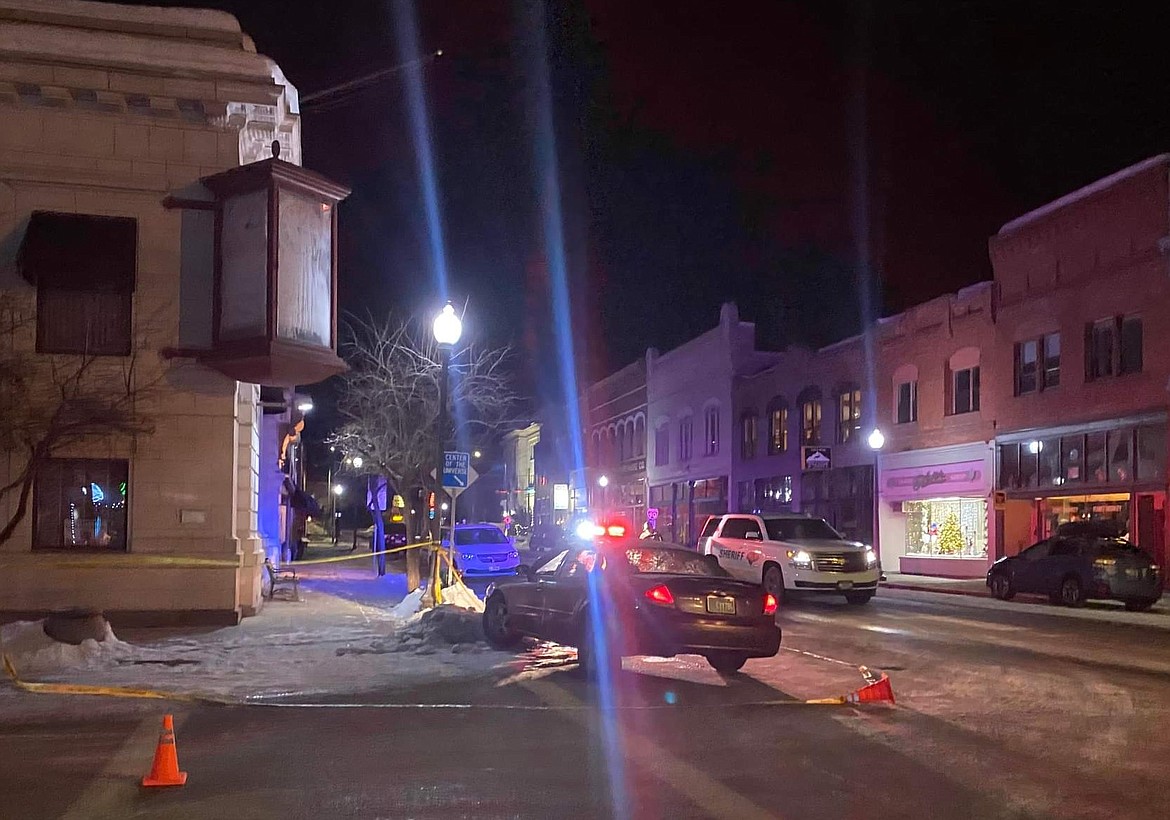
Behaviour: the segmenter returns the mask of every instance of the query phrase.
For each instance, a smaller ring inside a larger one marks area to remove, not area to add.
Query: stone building
[[[0,607],[12,613],[89,606],[126,619],[235,621],[260,607],[263,560],[279,555],[283,526],[276,511],[297,489],[275,473],[289,469],[289,438],[301,420],[291,400],[293,386],[313,383],[345,369],[335,353],[336,206],[348,191],[301,168],[298,95],[274,63],[257,52],[232,15],[207,10],[143,8],[73,0],[0,0],[0,288],[8,310],[0,351],[31,366],[30,385],[52,391],[62,378],[84,369],[77,390],[124,390],[145,426],[140,430],[64,439],[38,464],[25,517],[1,546]],[[6,483],[20,475],[29,459],[17,446],[0,451],[0,478]],[[0,500],[2,521],[13,521],[20,501],[10,493]],[[278,388],[279,401],[261,402],[261,385]],[[261,520],[277,520],[269,533]]]

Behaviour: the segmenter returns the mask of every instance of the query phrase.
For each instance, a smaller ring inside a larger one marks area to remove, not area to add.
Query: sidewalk
[[[220,628],[125,629],[103,642],[88,641],[77,647],[56,643],[43,634],[39,621],[5,625],[1,650],[11,653],[18,672],[24,680],[142,688],[236,699],[362,692],[452,678],[485,675],[514,657],[492,651],[473,638],[423,634],[405,611],[394,611],[406,594],[404,575],[393,572],[377,578],[368,554],[358,560],[318,565],[291,564],[301,577],[299,602],[285,596],[283,587],[256,615],[245,619],[238,625]],[[41,698],[0,686],[0,707],[22,698]],[[306,560],[349,552],[311,547]]]
[[[1082,609],[1053,606],[1044,595],[1019,594],[1010,602],[998,601],[992,596],[983,579],[959,579],[885,572],[886,580],[879,585],[884,589],[961,596],[971,599],[978,599],[979,608],[1002,608],[1017,611],[1042,611],[1053,615],[1080,616],[1089,620],[1103,620],[1162,628],[1170,628],[1170,594],[1163,594],[1160,602],[1146,612],[1127,612],[1120,601],[1089,601]]]

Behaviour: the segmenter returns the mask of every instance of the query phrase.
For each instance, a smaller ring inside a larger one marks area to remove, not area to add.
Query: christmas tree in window
[[[952,512],[947,515],[942,525],[939,535],[939,553],[945,555],[958,555],[962,553],[964,541],[956,513]]]

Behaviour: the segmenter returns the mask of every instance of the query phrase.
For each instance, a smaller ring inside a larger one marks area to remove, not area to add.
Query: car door
[[[543,619],[543,594],[542,581],[553,577],[568,556],[568,550],[564,550],[543,563],[535,569],[532,581],[509,585],[504,588],[511,616],[516,622],[517,629],[531,635],[540,635]]]
[[[1034,591],[1051,593],[1056,589],[1066,575],[1075,575],[1084,587],[1091,580],[1086,576],[1082,551],[1082,539],[1070,537],[1055,537],[1052,541],[1048,556],[1040,561],[1039,587]]]
[[[758,525],[751,518],[739,516],[728,516],[723,522],[718,535],[712,539],[712,553],[716,555],[721,566],[736,579],[753,582],[759,582],[759,571],[754,571],[748,560],[749,551],[759,549],[761,535]],[[756,535],[754,543],[748,543],[748,532],[753,527]]]
[[[596,562],[596,552],[590,549],[582,549],[569,553],[554,575],[539,580],[542,600],[542,623],[540,629],[541,637],[560,643],[572,643],[576,638],[575,616],[588,590],[587,583],[589,574]]]
[[[1043,576],[1043,562],[1047,558],[1053,541],[1047,539],[1031,546],[1020,553],[1016,561],[1012,580],[1013,586],[1017,592],[1048,592],[1046,588],[1042,590],[1040,586]]]

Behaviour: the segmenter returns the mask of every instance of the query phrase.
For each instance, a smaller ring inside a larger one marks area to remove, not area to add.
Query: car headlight
[[[512,549],[509,553],[509,558],[518,558],[519,556],[518,552],[516,549]]]
[[[866,567],[872,567],[876,565],[879,559],[873,549],[867,549],[865,552]]]
[[[472,553],[461,553],[461,558],[464,560],[474,560],[476,556]]]
[[[794,551],[789,550],[787,554],[797,568],[812,568],[812,556],[804,550]]]

